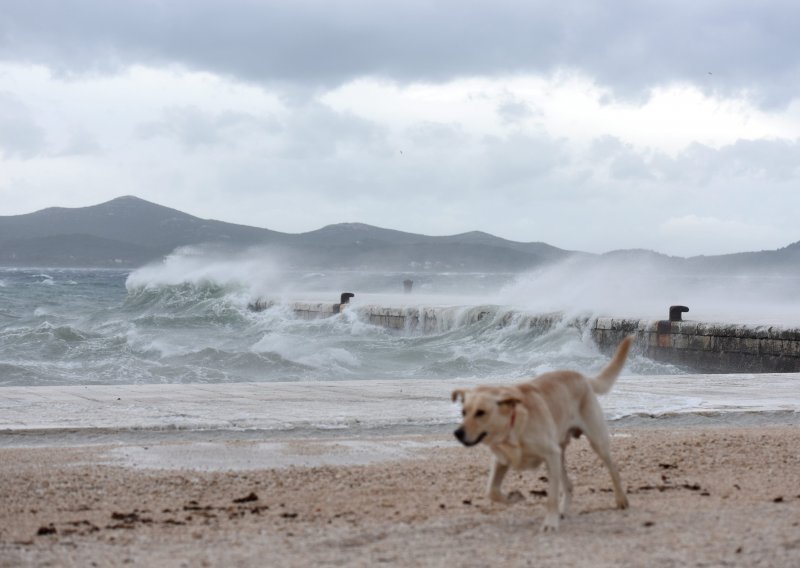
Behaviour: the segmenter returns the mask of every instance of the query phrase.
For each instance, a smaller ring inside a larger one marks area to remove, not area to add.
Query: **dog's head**
[[[471,389],[455,389],[452,394],[452,402],[461,401],[463,419],[459,428],[455,430],[454,435],[465,446],[473,446],[483,441],[490,444],[496,439],[505,437],[513,426],[513,416],[516,405],[521,401],[515,394],[499,387],[478,387]]]

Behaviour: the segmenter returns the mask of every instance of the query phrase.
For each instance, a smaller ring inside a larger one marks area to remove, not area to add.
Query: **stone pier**
[[[446,331],[460,325],[469,325],[491,317],[492,324],[501,327],[516,325],[544,333],[557,325],[568,325],[587,332],[603,352],[612,352],[624,336],[632,334],[637,338],[635,349],[647,357],[659,361],[678,365],[694,372],[707,373],[763,373],[800,372],[800,330],[776,326],[755,326],[684,321],[632,319],[606,317],[565,320],[562,314],[534,314],[504,310],[496,306],[436,308],[431,307],[342,306],[338,304],[297,302],[290,305],[296,317],[304,319],[331,317],[345,310],[354,310],[362,320],[388,329],[413,333],[432,333]],[[253,310],[262,310],[271,307],[275,303],[259,300],[250,305]]]
[[[793,329],[776,326],[756,326],[707,323],[692,321],[662,321],[604,318],[597,318],[592,329],[592,337],[602,350],[611,352],[625,335],[633,334],[637,337],[636,348],[648,358],[689,368],[697,372],[714,373],[747,372],[753,373],[772,372],[800,372],[800,329]]]

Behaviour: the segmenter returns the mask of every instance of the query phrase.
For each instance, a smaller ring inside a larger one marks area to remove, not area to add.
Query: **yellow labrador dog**
[[[571,437],[586,435],[593,449],[603,461],[611,475],[617,506],[624,510],[628,505],[617,468],[610,455],[609,436],[604,417],[596,395],[609,392],[625,363],[633,338],[628,337],[622,342],[612,360],[596,378],[588,378],[575,371],[561,370],[546,373],[528,382],[511,386],[480,386],[470,389],[458,389],[452,392],[452,401],[462,400],[463,406],[463,423],[454,433],[457,439],[467,447],[484,442],[494,454],[487,493],[493,501],[507,503],[518,501],[523,497],[516,491],[506,497],[499,488],[508,469],[533,469],[545,461],[549,480],[547,510],[542,531],[557,531],[561,515],[566,514],[571,499],[572,484],[567,475],[564,454]]]

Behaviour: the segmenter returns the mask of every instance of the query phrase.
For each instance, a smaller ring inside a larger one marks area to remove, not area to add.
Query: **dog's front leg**
[[[488,488],[488,495],[491,500],[496,502],[505,503],[507,498],[501,493],[501,486],[504,478],[509,468],[508,464],[502,463],[495,457],[492,462]]]
[[[542,528],[542,532],[554,532],[558,530],[560,517],[559,507],[561,483],[562,462],[561,459],[561,448],[556,446],[547,453],[545,458],[549,481],[547,505],[547,511]]]
[[[495,457],[493,460],[489,479],[488,490],[488,496],[492,501],[505,504],[512,503],[522,500],[523,496],[517,491],[513,492],[507,496],[502,493],[501,486],[504,478],[509,468],[509,464],[502,463]]]

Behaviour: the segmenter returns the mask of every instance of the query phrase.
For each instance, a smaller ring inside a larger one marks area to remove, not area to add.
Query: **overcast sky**
[[[4,0],[0,12],[0,215],[22,214],[50,206],[81,207],[130,194],[203,217],[296,233],[339,222],[357,222],[434,235],[480,230],[518,241],[543,241],[561,248],[600,252],[623,248],[643,248],[684,256],[779,248],[800,239],[800,4],[797,0],[543,1],[533,0],[281,0]]]

